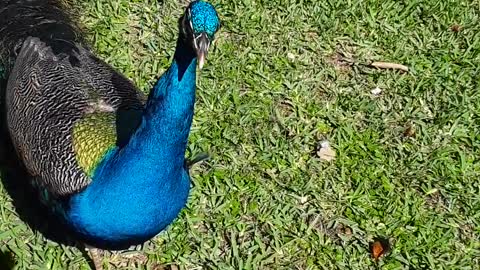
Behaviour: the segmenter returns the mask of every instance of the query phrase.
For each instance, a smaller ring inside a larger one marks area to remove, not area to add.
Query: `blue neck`
[[[86,239],[108,245],[119,243],[131,245],[144,242],[157,234],[174,220],[186,202],[190,187],[188,172],[184,167],[184,157],[194,110],[196,79],[196,59],[194,51],[179,39],[173,63],[157,82],[149,97],[140,125],[125,146],[111,150],[96,170],[91,184],[82,192],[72,197],[70,209],[67,213],[67,219]]]

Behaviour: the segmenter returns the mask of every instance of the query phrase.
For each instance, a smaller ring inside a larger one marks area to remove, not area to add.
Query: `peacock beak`
[[[194,44],[197,55],[198,61],[198,65],[199,69],[202,69],[204,65],[210,44],[210,40],[207,35],[206,33],[201,33],[201,34],[195,37],[194,40]]]

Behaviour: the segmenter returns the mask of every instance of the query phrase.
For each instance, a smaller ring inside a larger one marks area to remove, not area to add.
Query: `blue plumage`
[[[140,126],[125,147],[112,150],[95,172],[92,183],[82,192],[72,197],[71,208],[68,213],[68,221],[75,227],[83,231],[85,237],[97,239],[101,242],[112,242],[127,245],[140,243],[154,236],[172,222],[186,202],[190,187],[190,181],[187,170],[184,166],[184,155],[193,114],[195,94],[195,79],[196,59],[191,58],[189,63],[175,61],[158,82],[149,100]],[[183,77],[178,81],[179,67],[187,69]]]
[[[191,10],[190,17],[191,15],[192,26],[195,34],[199,34],[203,32],[207,33],[210,38],[212,38],[220,26],[220,22],[217,14],[214,8],[210,3],[202,1],[196,1],[191,4]]]
[[[149,97],[141,123],[127,145],[110,151],[95,172],[92,183],[83,191],[71,198],[71,205],[67,215],[68,222],[86,238],[104,245],[111,243],[125,245],[137,244],[149,239],[157,234],[172,222],[186,203],[190,187],[190,179],[185,165],[184,156],[193,115],[195,98],[197,54],[204,53],[192,43],[194,36],[181,36],[178,41],[173,63],[156,84]],[[212,37],[217,30],[219,23],[218,16],[213,6],[205,2],[195,1],[188,7],[193,33],[206,33]]]
[[[41,190],[45,199],[84,242],[100,247],[116,249],[142,243],[156,235],[173,221],[186,203],[190,188],[190,179],[184,156],[194,112],[196,81],[196,67],[202,67],[212,40],[221,23],[213,6],[203,1],[195,1],[190,4],[181,19],[179,35],[172,64],[155,85],[146,101],[131,83],[87,49],[70,19],[59,0],[14,0],[6,4],[0,3],[0,14],[6,13],[8,20],[0,18],[0,22],[8,26],[0,28],[0,55],[5,58],[17,56],[9,78],[7,96],[8,127],[17,151],[34,179],[34,186]],[[79,155],[99,142],[100,154],[93,164]],[[104,134],[92,133],[97,136],[85,136],[93,129],[85,119],[93,119],[92,115],[97,117],[96,127],[102,126],[107,134],[104,138],[107,142],[98,140]],[[88,172],[80,164],[93,165]],[[120,117],[126,113],[133,117]],[[122,128],[128,131],[119,134]],[[20,13],[27,9],[30,13]]]

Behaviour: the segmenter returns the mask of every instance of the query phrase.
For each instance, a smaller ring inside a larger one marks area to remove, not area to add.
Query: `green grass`
[[[214,159],[193,168],[193,188],[188,205],[177,220],[144,251],[149,263],[137,269],[146,269],[173,264],[185,269],[378,269],[472,269],[480,269],[480,6],[479,0],[381,1],[236,0],[212,0],[221,15],[223,26],[199,79],[196,112],[188,150],[188,156],[204,151],[210,152]],[[174,51],[178,19],[187,1],[166,0],[162,5],[156,0],[82,0],[83,23],[90,31],[97,53],[133,80],[146,92],[168,66]],[[8,196],[2,191],[0,233],[1,249],[12,252],[19,269],[89,269],[86,260],[78,250],[60,246],[34,233],[18,219]],[[376,265],[369,254],[368,245],[376,235],[389,237],[394,249]],[[388,61],[410,66],[410,73],[374,69],[364,65],[372,61]],[[328,140],[337,153],[334,162],[323,162],[316,154],[319,142]],[[414,126],[414,137],[403,136],[407,126]],[[371,90],[377,87],[383,90],[379,96],[372,95]],[[460,25],[460,31],[451,28]]]

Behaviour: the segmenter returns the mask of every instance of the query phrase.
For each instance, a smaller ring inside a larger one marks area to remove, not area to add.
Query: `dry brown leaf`
[[[462,26],[460,25],[453,25],[450,27],[451,31],[456,32],[460,32],[462,30]]]
[[[415,127],[412,125],[408,125],[406,129],[405,129],[403,134],[405,138],[406,137],[414,137],[416,134]]]
[[[320,144],[322,145],[321,146],[317,153],[318,156],[321,160],[330,161],[334,160],[336,155],[335,151],[331,148],[328,142],[324,142]]]
[[[370,251],[372,256],[374,260],[377,260],[382,256],[389,252],[391,248],[389,240],[384,238],[376,238],[372,244],[370,246]]]

